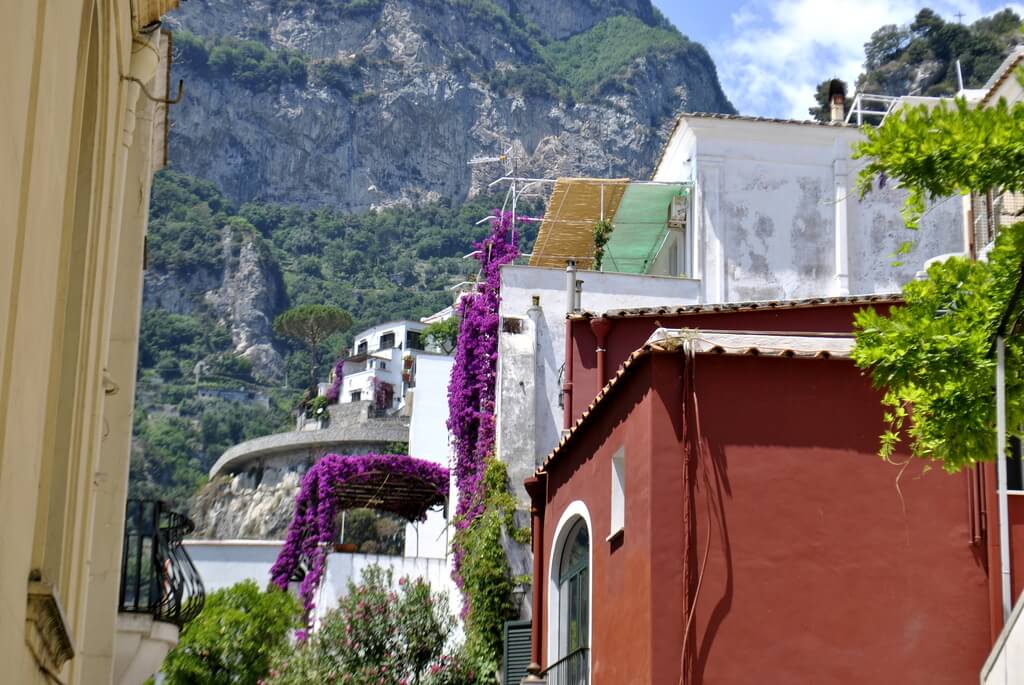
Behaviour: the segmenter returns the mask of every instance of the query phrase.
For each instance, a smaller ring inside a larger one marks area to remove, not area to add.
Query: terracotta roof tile
[[[585,311],[568,316],[573,319],[586,319],[602,317],[609,318],[617,318],[682,315],[703,313],[772,310],[782,310],[825,306],[848,305],[897,304],[902,303],[902,294],[887,294],[859,295],[787,300],[758,301],[710,304],[691,304],[671,306],[614,309],[601,313]]]

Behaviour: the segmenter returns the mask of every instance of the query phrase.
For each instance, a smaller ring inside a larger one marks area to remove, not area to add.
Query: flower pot
[[[335,543],[333,547],[335,553],[353,553],[357,552],[358,548],[355,543]]]

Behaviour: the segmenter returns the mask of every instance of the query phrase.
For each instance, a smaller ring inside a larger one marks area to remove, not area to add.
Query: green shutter
[[[526,675],[526,670],[531,660],[531,621],[507,621],[504,625],[503,685],[518,685]]]

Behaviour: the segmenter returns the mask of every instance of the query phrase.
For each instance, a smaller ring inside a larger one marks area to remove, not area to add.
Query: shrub
[[[348,592],[340,601],[338,607],[326,616],[319,630],[293,650],[281,652],[276,658],[267,685],[303,685],[323,682],[361,684],[400,685],[419,683],[426,685],[467,685],[473,681],[457,651],[450,649],[455,622],[449,611],[446,595],[432,592],[428,583],[420,579],[400,578],[397,590],[393,589],[393,573],[377,566],[365,569],[359,584],[349,581]]]
[[[168,655],[163,665],[164,685],[191,685],[198,682],[207,685],[255,685],[268,673],[273,654],[287,646],[290,629],[295,627],[299,612],[298,604],[290,594],[276,589],[262,593],[254,581],[248,580],[210,594],[200,615],[185,627],[178,645]]]
[[[299,53],[287,50],[271,50],[259,42],[232,38],[225,38],[210,51],[208,62],[210,69],[215,72],[229,77],[249,89],[258,92],[286,84],[301,86],[307,82],[307,66],[304,57]]]

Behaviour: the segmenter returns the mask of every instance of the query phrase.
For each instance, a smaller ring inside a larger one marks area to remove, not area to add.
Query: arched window
[[[581,517],[575,523],[566,538],[559,562],[558,579],[558,655],[560,659],[589,646],[589,533],[585,522]]]

